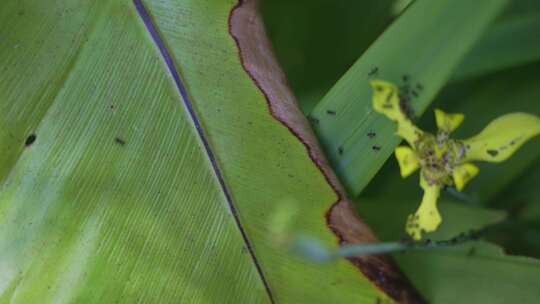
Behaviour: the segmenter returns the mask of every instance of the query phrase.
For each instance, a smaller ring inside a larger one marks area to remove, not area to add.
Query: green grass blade
[[[371,179],[391,153],[400,140],[394,135],[395,127],[390,121],[374,112],[371,107],[371,89],[368,84],[369,72],[378,67],[377,77],[401,84],[403,75],[408,75],[413,86],[420,82],[424,88],[413,101],[412,106],[417,113],[422,113],[451,75],[452,71],[493,20],[508,2],[504,0],[488,1],[446,0],[444,1],[417,1],[402,15],[391,26],[366,52],[336,84],[316,107],[310,115],[320,122],[314,127],[333,166],[350,192],[357,195]],[[371,132],[377,133],[374,139],[366,135]]]

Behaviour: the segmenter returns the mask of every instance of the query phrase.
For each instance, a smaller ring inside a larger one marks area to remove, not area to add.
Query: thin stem
[[[344,257],[356,257],[377,254],[382,254],[389,253],[412,250],[428,250],[432,249],[445,248],[462,244],[477,239],[496,226],[504,225],[508,220],[504,220],[484,227],[480,229],[461,233],[447,240],[433,240],[427,239],[420,241],[414,241],[408,236],[401,241],[380,243],[351,245],[342,246],[336,252],[330,249],[321,243],[318,239],[303,235],[298,236],[293,244],[292,250],[306,259],[316,262],[329,262]]]
[[[478,239],[481,234],[485,233],[487,229],[491,228],[493,224],[479,230],[472,230],[466,233],[462,233],[450,239],[433,241],[429,239],[422,241],[417,241],[407,240],[396,242],[390,242],[373,244],[353,245],[347,245],[342,247],[337,251],[336,255],[340,257],[355,257],[375,254],[379,254],[396,252],[414,250],[424,250],[441,248],[445,248],[462,244],[466,242]]]

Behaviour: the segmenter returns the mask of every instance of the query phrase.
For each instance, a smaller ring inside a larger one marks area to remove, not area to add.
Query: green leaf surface
[[[419,97],[412,99],[411,105],[418,114],[423,112],[451,75],[452,71],[485,30],[490,23],[504,7],[507,0],[487,1],[446,0],[444,1],[415,1],[360,58],[336,84],[316,107],[310,115],[319,121],[315,128],[331,162],[341,179],[352,194],[358,194],[379,169],[391,153],[400,140],[394,133],[395,125],[384,117],[374,112],[371,105],[371,89],[368,83],[370,75],[399,84],[404,84],[403,75]],[[375,137],[367,135],[372,132],[376,133]]]
[[[522,174],[518,177],[514,178],[509,185],[489,202],[491,206],[498,208],[505,208],[511,210],[514,216],[522,220],[540,221],[540,189],[537,185],[540,178],[540,159],[538,161],[528,166],[527,170],[523,170]]]
[[[292,90],[295,94],[304,113],[308,114],[324,95],[340,77],[384,30],[392,20],[391,11],[394,0],[374,0],[352,1],[318,0],[301,1],[279,0],[260,1],[260,6],[268,33]]]
[[[394,255],[398,263],[431,303],[484,303],[488,304],[497,303],[535,303],[540,296],[540,292],[537,287],[537,281],[540,274],[540,261],[529,258],[513,256],[507,256],[497,247],[488,243],[477,242],[466,250],[456,250],[421,252],[411,252]]]
[[[505,255],[499,247],[484,241],[473,241],[456,247],[398,253],[393,255],[399,265],[430,303],[438,304],[445,303],[534,303],[540,296],[540,292],[537,287],[537,280],[540,275],[540,261],[530,258]],[[391,200],[384,198],[375,199],[359,198],[359,207],[366,220],[383,240],[392,241],[398,239],[403,230],[407,214],[416,208],[417,202],[409,200]],[[497,222],[504,218],[504,213],[480,208],[471,207],[443,200],[439,204],[443,220],[440,230],[427,236],[436,240],[447,239],[470,229],[478,229]],[[384,213],[380,210],[393,210]]]
[[[513,254],[520,254],[540,258],[540,189],[537,184],[540,179],[540,160],[529,166],[518,178],[514,178],[509,185],[489,202],[490,206],[509,210],[510,220],[495,233],[491,234],[491,239],[504,246],[505,250]]]
[[[281,303],[371,303],[385,296],[350,263],[344,260],[328,265],[315,265],[289,255],[270,241],[269,219],[277,204],[285,202],[298,205],[303,215],[294,221],[294,231],[307,231],[321,239],[326,246],[337,248],[337,237],[327,228],[325,214],[338,197],[308,155],[306,148],[290,130],[271,115],[265,97],[242,68],[237,47],[228,31],[228,18],[237,1],[144,1],[186,86],[188,100],[182,98],[165,63],[132,1],[51,1],[5,1],[0,12],[0,57],[2,61],[0,86],[0,303],[267,303],[273,301]],[[196,120],[189,111],[191,101]],[[31,134],[36,136],[35,141],[28,140]]]
[[[522,65],[539,60],[540,58],[540,40],[537,35],[540,31],[540,7],[535,10],[519,14],[512,14],[495,23],[476,44],[474,48],[470,51],[456,70],[452,80],[461,80],[478,76],[506,68]]]
[[[418,197],[418,200],[408,199],[401,200],[389,198],[385,196],[369,197],[360,196],[357,200],[357,206],[367,222],[375,229],[378,237],[383,241],[395,241],[401,238],[405,233],[404,229],[408,215],[414,212],[420,203],[421,197]],[[479,229],[486,225],[500,221],[505,218],[505,212],[470,206],[458,203],[454,200],[444,198],[437,204],[443,220],[436,232],[426,234],[426,237],[439,240],[451,238],[462,232],[466,232],[472,229]],[[381,212],[381,210],[392,210],[392,212]]]

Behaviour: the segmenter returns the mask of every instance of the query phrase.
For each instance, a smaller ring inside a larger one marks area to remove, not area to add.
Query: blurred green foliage
[[[365,0],[361,1],[338,1],[322,0],[302,1],[268,0],[262,2],[262,12],[277,55],[304,112],[308,113],[336,81],[385,29],[395,17],[396,1]],[[427,130],[434,130],[433,109],[437,107],[449,112],[463,112],[466,116],[465,121],[456,134],[457,137],[466,137],[476,133],[491,120],[505,113],[522,111],[540,115],[540,24],[540,1],[524,0],[513,2],[489,29],[456,71],[453,80],[442,91],[431,106],[419,120],[420,126]],[[463,197],[456,197],[449,192],[443,193],[443,200],[454,199],[460,204],[501,209],[508,213],[508,222],[489,235],[489,239],[501,244],[507,252],[540,257],[540,144],[538,137],[528,143],[508,161],[500,164],[481,164],[481,174],[466,187]],[[395,158],[391,157],[358,199],[360,205],[366,200],[401,201],[410,200],[419,202],[421,198],[417,175],[401,180]],[[454,224],[473,222],[478,214],[465,212],[458,218],[453,218]],[[380,207],[378,213],[361,214],[371,223],[370,217],[377,218],[382,211]]]
[[[267,28],[267,32],[273,43],[276,55],[286,74],[290,85],[297,97],[304,112],[309,113],[314,106],[342,75],[383,31],[391,22],[393,18],[392,9],[394,1],[390,0],[366,1],[336,0],[301,0],[297,1],[281,0],[267,0],[261,2],[261,9]]]

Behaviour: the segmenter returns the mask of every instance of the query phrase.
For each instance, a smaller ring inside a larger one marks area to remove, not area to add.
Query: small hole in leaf
[[[38,137],[34,134],[32,134],[28,136],[25,142],[25,146],[27,147],[33,144],[37,138]]]

